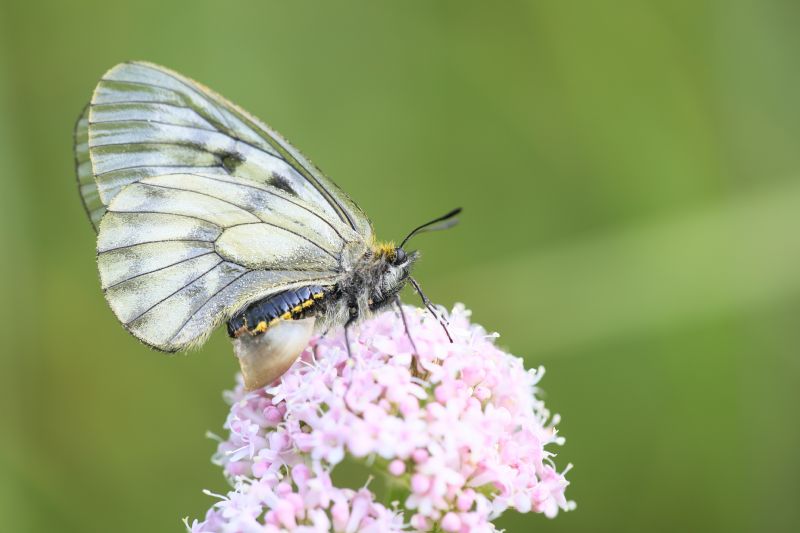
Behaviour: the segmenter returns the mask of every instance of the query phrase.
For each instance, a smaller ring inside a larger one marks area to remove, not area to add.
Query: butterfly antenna
[[[446,322],[436,310],[433,304],[422,291],[420,285],[414,278],[409,276],[409,280],[415,290],[420,296],[425,306],[438,321],[444,330],[450,342],[454,343],[447,327]]]
[[[444,215],[419,226],[411,231],[403,240],[399,246],[401,249],[411,238],[420,233],[430,231],[437,231],[447,229],[457,224],[458,220],[454,218],[457,215],[463,210],[459,207]]]

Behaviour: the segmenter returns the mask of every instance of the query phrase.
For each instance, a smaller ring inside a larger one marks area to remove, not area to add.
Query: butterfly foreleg
[[[451,344],[453,341],[446,324],[446,320],[437,312],[433,304],[422,291],[422,290],[419,284],[414,278],[409,276],[408,280],[421,298],[423,303],[428,310],[438,321],[444,330]]]
[[[354,324],[356,323],[358,316],[357,310],[354,308],[350,308],[350,317],[347,321],[344,326],[344,331],[345,343],[349,359],[352,358],[352,351],[351,347],[349,331]]]
[[[415,354],[419,355],[419,351],[416,346],[410,331],[405,313],[399,296],[395,296],[394,302],[398,309],[401,317],[406,334],[411,344]]]

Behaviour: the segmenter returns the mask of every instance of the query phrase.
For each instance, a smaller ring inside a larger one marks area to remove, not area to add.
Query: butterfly
[[[397,301],[399,291],[410,281],[432,313],[434,308],[410,274],[419,252],[405,252],[404,245],[417,233],[451,227],[460,208],[414,229],[399,245],[376,241],[370,220],[356,203],[279,134],[242,109],[201,84],[161,66],[144,62],[127,62],[114,66],[102,77],[77,122],[74,133],[77,180],[82,201],[97,236],[97,265],[103,293],[115,316],[132,335],[150,347],[166,352],[184,351],[199,346],[225,321],[249,390],[268,384],[287,370],[309,342],[312,333],[349,326]]]

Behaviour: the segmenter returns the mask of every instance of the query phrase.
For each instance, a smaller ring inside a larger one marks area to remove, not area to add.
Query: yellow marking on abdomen
[[[321,299],[324,295],[324,293],[311,294],[311,298],[307,299],[281,315],[272,319],[268,323],[265,321],[260,321],[254,329],[242,328],[243,329],[254,335],[260,334],[266,332],[268,328],[272,327],[282,320],[290,320],[295,318],[299,318],[303,310],[313,307],[316,302],[314,301]]]

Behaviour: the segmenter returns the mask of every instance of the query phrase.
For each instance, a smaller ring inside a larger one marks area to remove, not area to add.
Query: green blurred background
[[[227,410],[220,393],[232,385],[236,366],[223,331],[192,356],[165,357],[140,345],[118,325],[101,296],[94,265],[94,237],[78,200],[72,166],[71,126],[103,71],[122,60],[145,59],[169,66],[208,85],[269,122],[308,154],[369,212],[381,237],[398,238],[413,226],[460,204],[465,208],[462,226],[448,233],[422,237],[414,243],[425,251],[417,274],[430,296],[444,305],[463,300],[486,327],[501,331],[503,346],[548,370],[543,382],[550,408],[564,415],[559,465],[574,463],[568,495],[579,503],[577,510],[550,521],[541,516],[505,516],[499,523],[510,531],[796,531],[800,522],[800,327],[800,62],[800,4],[793,1],[657,1],[571,2],[365,1],[135,2],[81,1],[38,3],[1,0],[0,5],[0,229],[2,241],[0,328],[0,531],[181,531],[181,516],[201,517],[212,502],[200,489],[226,489],[205,430],[220,431]]]

